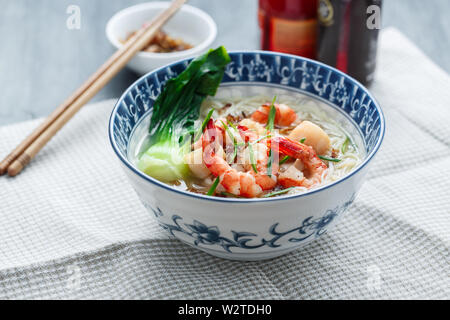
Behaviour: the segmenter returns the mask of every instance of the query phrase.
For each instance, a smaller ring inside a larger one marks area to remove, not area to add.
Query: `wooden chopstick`
[[[12,177],[20,173],[23,169],[65,124],[96,94],[140,51],[147,45],[157,32],[181,7],[188,0],[175,0],[168,9],[159,15],[145,28],[141,30],[102,65],[94,74],[61,105],[34,131],[13,150],[0,164],[0,176],[7,172]]]

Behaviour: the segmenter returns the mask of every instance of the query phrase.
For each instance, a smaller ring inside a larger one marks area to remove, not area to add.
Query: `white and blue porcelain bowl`
[[[189,60],[180,61],[149,73],[133,84],[120,98],[111,115],[109,133],[111,144],[125,172],[143,204],[165,230],[181,241],[198,249],[219,257],[238,260],[260,260],[273,258],[297,249],[320,237],[334,225],[352,203],[364,180],[370,163],[382,143],[385,127],[382,110],[368,90],[355,80],[333,68],[315,61],[291,55],[260,51],[230,52],[232,60],[226,71],[218,96],[250,96],[262,93],[271,96],[289,95],[301,99],[305,97],[313,98],[318,108],[322,108],[351,133],[355,141],[365,152],[364,160],[352,173],[337,181],[302,194],[265,199],[240,199],[218,198],[180,191],[148,176],[138,170],[132,159],[141,137],[147,133],[153,103],[167,80],[180,74],[188,65]]]
[[[182,39],[193,46],[193,48],[183,51],[164,53],[138,52],[127,65],[132,70],[141,75],[145,74],[150,71],[176,61],[183,59],[191,58],[203,53],[210,47],[215,40],[217,35],[217,26],[213,19],[205,12],[197,8],[187,5],[183,5],[180,9],[164,26],[163,30],[173,37]],[[120,49],[124,45],[120,42],[126,38],[131,33],[140,29],[143,25],[151,20],[171,5],[170,1],[156,2],[152,1],[143,3],[129,7],[116,13],[108,22],[106,28],[106,35],[109,41],[116,49]]]

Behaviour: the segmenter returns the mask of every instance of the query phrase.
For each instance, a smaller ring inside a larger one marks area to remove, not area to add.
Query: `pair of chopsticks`
[[[182,6],[188,0],[174,0],[169,8],[156,17],[153,21],[144,28],[138,31],[135,36],[131,39],[105,62],[91,77],[64,102],[47,117],[45,121],[18,145],[0,164],[0,176],[7,172],[9,176],[13,177],[19,174],[23,169],[51,139],[82,107],[95,95],[139,52],[151,41],[157,32]]]

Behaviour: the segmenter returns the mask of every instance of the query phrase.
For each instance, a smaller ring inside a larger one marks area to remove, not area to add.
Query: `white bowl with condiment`
[[[141,75],[145,74],[155,69],[171,63],[178,60],[197,56],[210,49],[217,36],[217,27],[213,19],[205,12],[197,8],[188,5],[184,5],[167,23],[162,29],[165,32],[171,37],[177,39],[181,39],[194,47],[188,50],[166,53],[139,52],[127,65],[130,69]],[[140,29],[144,24],[149,22],[155,17],[169,7],[170,2],[149,2],[129,7],[115,14],[108,22],[106,28],[106,35],[111,44],[118,49],[123,46],[121,40],[126,40],[129,34]]]

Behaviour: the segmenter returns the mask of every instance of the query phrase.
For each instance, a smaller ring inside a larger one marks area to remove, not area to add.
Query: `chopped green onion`
[[[258,172],[256,165],[255,157],[252,145],[253,144],[249,144],[248,147],[250,154],[250,159],[252,167],[255,173],[259,173]]]
[[[348,145],[350,141],[349,137],[347,135],[346,139],[341,148],[341,152],[344,154],[347,150],[348,149]]]
[[[224,123],[221,119],[222,125],[223,123],[224,128],[228,134],[231,139],[234,140],[235,140],[235,139],[229,128],[226,123]]]
[[[260,138],[253,142],[252,143],[253,145],[260,142],[265,139],[270,138],[271,138],[271,135],[267,135],[265,136],[264,136]]]
[[[272,102],[271,108],[268,116],[268,120],[266,128],[269,132],[274,130],[274,124],[276,113],[276,109],[274,105],[277,98],[276,96],[275,96]]]
[[[231,162],[232,164],[237,156],[237,143],[236,139],[227,125],[222,121],[221,121],[224,127],[230,138],[233,142],[234,150],[233,156],[231,160]]]
[[[304,138],[299,141],[300,143],[304,143],[306,140],[306,138]]]
[[[286,189],[285,189],[275,192],[264,195],[263,198],[268,198],[280,195],[287,193],[292,190],[296,188],[297,187],[291,187]]]
[[[237,156],[238,150],[237,144],[234,144],[234,149],[233,156],[231,162],[233,163],[235,160]]]
[[[270,149],[269,152],[269,156],[267,168],[267,174],[270,178],[272,176],[272,172],[273,156],[272,149]]]
[[[284,164],[286,162],[290,159],[290,156],[286,156],[280,161],[280,165]]]
[[[322,160],[333,162],[340,162],[343,160],[332,158],[321,156],[317,156]]]
[[[220,177],[217,177],[207,194],[209,196],[215,195],[214,194],[218,185],[220,181]]]
[[[274,105],[276,101],[277,97],[278,96],[275,96],[272,102],[270,110],[268,117],[268,120],[266,128],[268,132],[269,132],[273,131],[276,114],[276,109]],[[267,168],[267,175],[271,178],[272,172],[273,157],[272,148],[269,152],[269,156]]]
[[[202,133],[205,129],[215,110],[213,109],[211,109],[207,115],[207,116],[203,122],[202,125],[201,129]]]
[[[197,133],[194,140],[197,141],[200,137],[201,135],[204,131],[208,123],[211,118],[213,113],[216,110],[212,109],[211,109],[208,114],[204,121],[203,121],[202,125],[200,129]]]
[[[238,131],[237,127],[229,120],[227,120],[228,124],[233,128]]]

